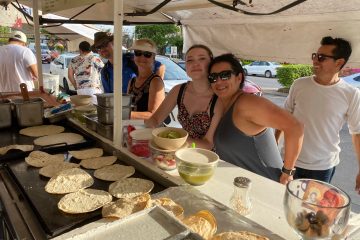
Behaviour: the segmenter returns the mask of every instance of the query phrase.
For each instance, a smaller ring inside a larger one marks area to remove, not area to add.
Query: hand
[[[287,175],[289,174],[282,173],[280,177],[280,183],[286,185],[288,182],[293,180],[293,176]],[[360,181],[359,182],[360,184]]]
[[[355,191],[357,191],[359,195],[360,193],[360,172],[359,172],[356,178],[356,182]]]

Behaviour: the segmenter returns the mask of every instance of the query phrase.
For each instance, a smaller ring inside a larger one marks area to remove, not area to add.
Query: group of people
[[[123,91],[132,94],[134,108],[131,114],[131,119],[144,119],[146,127],[155,127],[160,126],[174,108],[178,106],[178,119],[183,128],[189,133],[189,141],[195,142],[198,147],[215,150],[221,159],[283,184],[295,178],[310,178],[330,182],[340,161],[339,133],[344,123],[347,122],[360,167],[360,91],[339,78],[339,73],[349,59],[352,50],[349,42],[341,38],[324,37],[318,50],[311,55],[314,75],[296,80],[291,87],[283,109],[266,99],[243,91],[245,76],[242,66],[233,54],[224,54],[214,58],[211,50],[205,45],[194,45],[187,50],[185,57],[187,74],[192,80],[186,83],[177,85],[165,96],[163,79],[165,68],[155,60],[156,46],[154,42],[148,39],[137,39],[131,48],[134,54],[124,54]],[[113,36],[108,33],[100,32],[95,34],[93,49],[109,61],[104,65],[99,58],[91,54],[90,43],[80,43],[80,55],[73,59],[69,67],[69,79],[78,89],[78,94],[91,94],[100,91],[100,84],[105,92],[113,92]],[[0,55],[7,54],[7,60],[0,58],[0,69],[4,66],[1,62],[9,60],[8,48],[16,48],[18,52],[27,52],[22,47],[26,41],[23,35],[14,33],[7,48],[0,48]],[[32,57],[26,60],[28,72],[20,74],[26,75],[26,79],[33,80],[38,75],[33,66],[37,63]],[[355,189],[360,195],[360,168],[355,181]],[[19,89],[9,88],[6,83],[1,82],[0,91],[14,91]],[[279,152],[278,141],[283,132],[284,144]],[[96,72],[94,79],[88,75],[93,72]],[[85,67],[78,67],[86,62]],[[18,71],[15,64],[13,71]]]

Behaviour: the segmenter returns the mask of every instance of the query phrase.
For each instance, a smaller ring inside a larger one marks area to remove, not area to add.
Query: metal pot
[[[22,99],[14,99],[13,101],[15,105],[15,108],[17,120],[19,126],[24,127],[34,126],[43,124],[44,109],[43,104],[44,106],[44,100],[41,98],[31,98],[27,101]]]
[[[3,128],[11,126],[11,121],[12,119],[11,114],[12,116],[11,105],[11,101],[8,99],[1,99],[0,102],[0,128]]]

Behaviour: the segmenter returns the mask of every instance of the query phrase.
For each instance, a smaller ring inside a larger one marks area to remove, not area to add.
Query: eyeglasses
[[[313,61],[315,58],[320,62],[321,62],[325,61],[327,58],[331,58],[335,60],[338,59],[334,56],[331,56],[323,54],[314,53],[313,52],[311,57]]]
[[[208,81],[211,83],[215,83],[217,80],[219,76],[221,80],[229,80],[231,78],[231,74],[232,74],[236,75],[234,74],[236,73],[231,70],[227,70],[217,73],[213,72],[215,73],[210,73],[208,77]]]
[[[134,50],[134,52],[135,56],[139,57],[143,55],[144,57],[148,58],[152,57],[153,53],[151,52],[146,51]]]

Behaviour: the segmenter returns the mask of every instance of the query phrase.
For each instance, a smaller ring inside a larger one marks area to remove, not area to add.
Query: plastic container
[[[127,140],[127,144],[128,150],[137,156],[145,158],[151,157],[151,153],[149,143],[152,138],[151,131],[152,133],[152,129],[139,129],[131,132],[130,135]]]
[[[153,139],[156,145],[163,149],[172,150],[176,150],[183,146],[187,139],[188,135],[188,134],[185,130],[181,128],[167,127],[159,127],[161,128],[157,128],[152,131]]]
[[[32,98],[28,101],[24,101],[23,99],[14,99],[13,101],[15,105],[15,108],[17,120],[19,126],[24,127],[34,126],[43,124],[44,109],[43,104],[44,106],[44,100],[41,98]]]
[[[52,95],[57,96],[59,93],[59,75],[54,75],[46,73],[43,73],[43,86],[45,90],[47,93],[52,92]]]
[[[12,122],[11,123],[12,118],[11,103],[12,102],[8,99],[1,99],[0,102],[0,113],[1,111],[0,118],[0,128],[3,128],[10,127]]]
[[[82,106],[76,107],[73,111],[73,116],[82,123],[85,123],[85,119],[84,115],[91,114],[95,114],[96,112],[96,107],[92,105],[85,105],[87,106]]]

